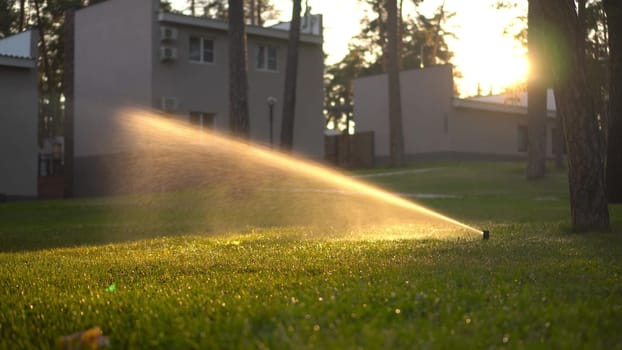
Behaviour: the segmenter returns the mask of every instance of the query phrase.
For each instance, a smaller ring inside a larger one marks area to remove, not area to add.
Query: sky
[[[450,50],[456,54],[451,61],[464,78],[456,80],[461,96],[476,95],[479,82],[482,92],[487,94],[491,90],[495,93],[502,92],[505,87],[523,79],[527,71],[526,51],[509,35],[504,34],[504,30],[517,16],[526,14],[526,0],[518,9],[506,10],[497,10],[493,7],[497,0],[445,0],[445,11],[455,12],[455,16],[449,19],[445,25],[446,30],[456,34],[457,38],[447,40]],[[366,6],[358,0],[308,0],[308,4],[312,9],[312,13],[319,13],[323,15],[324,27],[324,50],[328,56],[326,65],[340,61],[346,53],[351,38],[360,32],[360,20],[365,16]],[[425,0],[415,9],[410,0],[403,0],[404,6],[403,16],[419,11],[423,14],[430,15],[440,6],[443,0]],[[291,14],[291,0],[272,0],[281,13],[280,21],[289,21]],[[172,0],[173,7],[178,10],[183,10],[188,5],[186,0]]]

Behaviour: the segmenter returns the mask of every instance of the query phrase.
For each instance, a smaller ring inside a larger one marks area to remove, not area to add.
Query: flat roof
[[[228,31],[228,22],[204,17],[199,17],[167,12],[159,12],[158,19],[161,22],[185,25],[209,29],[213,29],[226,32]],[[246,31],[248,35],[283,40],[288,40],[289,35],[289,31],[275,28],[246,25]],[[300,42],[322,45],[323,39],[321,35],[313,35],[300,33]]]

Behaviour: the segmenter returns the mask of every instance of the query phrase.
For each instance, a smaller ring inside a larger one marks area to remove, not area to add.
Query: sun
[[[476,55],[464,57],[462,60],[456,62],[457,67],[464,77],[459,81],[460,93],[463,96],[474,95],[478,93],[478,87],[481,94],[488,94],[491,92],[495,94],[501,93],[507,89],[525,83],[528,70],[528,63],[527,58],[523,55],[516,55],[505,53],[500,51],[495,55],[489,55],[486,59]]]
[[[462,36],[451,45],[455,51],[453,62],[462,77],[456,81],[461,96],[472,96],[478,94],[478,87],[481,94],[498,94],[504,92],[507,88],[516,86],[526,81],[528,70],[527,50],[519,43],[504,36],[502,32],[486,33],[485,28],[478,26],[468,27],[464,26],[462,30]],[[500,24],[497,28],[502,27]]]

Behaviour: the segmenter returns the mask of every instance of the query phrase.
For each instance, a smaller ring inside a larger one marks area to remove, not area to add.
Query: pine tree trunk
[[[300,32],[300,24],[301,0],[293,0],[293,6],[292,19],[290,23],[290,28],[287,55],[286,73],[285,77],[284,96],[282,117],[281,138],[281,149],[286,150],[291,150],[293,145],[295,112],[296,102],[296,92],[298,61],[298,47]]]
[[[56,83],[51,66],[51,60],[50,58],[45,33],[45,29],[42,21],[41,10],[39,0],[34,0],[35,14],[40,41],[41,48],[40,53],[43,65],[43,69],[46,80],[45,89],[43,89],[43,94],[47,95],[48,103],[43,109],[44,118],[46,114],[52,115],[52,120],[50,124],[44,124],[45,130],[45,136],[54,136],[56,130],[55,126],[59,125],[59,116],[57,112],[58,100],[56,92]]]
[[[263,0],[257,0],[256,7],[256,23],[258,26],[262,26],[263,24],[262,16],[261,15],[263,10],[262,1]]]
[[[605,229],[609,227],[609,217],[606,194],[604,164],[601,150],[602,146],[593,97],[588,83],[583,45],[585,35],[578,20],[574,0],[538,0],[544,12],[545,18],[551,23],[550,34],[555,39],[549,42],[552,59],[551,64],[558,115],[562,122],[568,154],[570,201],[573,228],[578,230],[593,229]]]
[[[401,97],[399,73],[399,63],[400,55],[398,51],[398,26],[397,21],[398,17],[396,0],[388,0],[387,5],[388,19],[387,17],[388,35],[388,40],[385,55],[387,59],[388,87],[389,106],[390,154],[390,162],[392,166],[399,166],[403,164],[404,152],[404,143],[402,125]]]
[[[74,44],[75,38],[75,9],[69,9],[65,11],[64,20],[64,39],[63,83],[65,100],[64,131],[64,197],[73,197],[74,159],[74,94],[75,60]]]
[[[249,3],[250,22],[251,25],[256,25],[256,14],[255,16],[256,11],[255,0],[250,0]]]
[[[18,23],[19,29],[18,27],[20,33],[21,32],[24,30],[25,22],[25,0],[20,0],[19,5],[19,25]]]
[[[547,105],[547,91],[545,75],[546,67],[543,52],[545,47],[543,43],[545,33],[543,26],[542,10],[539,6],[538,1],[529,0],[528,19],[528,49],[530,65],[530,70],[528,78],[528,110],[527,114],[528,128],[528,154],[526,174],[527,179],[532,180],[541,178],[545,176],[546,154],[546,127]]]
[[[404,51],[403,48],[404,25],[402,8],[403,10],[403,0],[399,0],[397,11],[398,15],[397,24],[397,51],[401,57]],[[402,60],[398,60],[398,65],[399,63],[398,69],[399,71],[403,70],[403,64]]]
[[[245,138],[249,138],[248,92],[248,75],[247,52],[247,42],[245,29],[243,0],[229,0],[229,115],[230,130],[236,136]]]
[[[565,170],[564,155],[564,147],[563,128],[561,120],[558,114],[555,120],[556,138],[552,139],[553,143],[555,164],[555,168],[558,170]]]
[[[603,2],[607,16],[609,40],[610,60],[610,85],[609,98],[608,131],[607,165],[606,172],[608,195],[609,203],[622,203],[622,3],[618,0],[604,0]]]

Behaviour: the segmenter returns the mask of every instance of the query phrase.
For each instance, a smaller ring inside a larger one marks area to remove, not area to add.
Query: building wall
[[[452,151],[469,153],[520,156],[526,156],[528,152],[519,150],[519,127],[527,128],[527,116],[523,114],[496,112],[477,109],[459,108],[454,108],[451,114],[449,127],[451,136],[451,147]],[[548,157],[553,157],[552,146],[552,130],[556,127],[554,118],[547,118],[546,135],[546,153]]]
[[[36,68],[17,68],[0,65],[0,104],[0,193],[8,196],[27,197],[37,197],[37,157],[38,151],[37,144],[38,112],[38,77]]]
[[[76,11],[75,16],[75,72],[74,84],[75,97],[74,130],[76,167],[80,157],[114,153],[122,150],[125,144],[119,123],[115,117],[122,106],[151,106],[152,58],[152,28],[158,1],[154,0],[128,1],[120,0],[110,0]]]
[[[227,37],[225,32],[209,31],[195,27],[175,25],[167,23],[162,25],[178,29],[178,40],[164,42],[160,41],[159,28],[154,34],[157,47],[154,54],[152,106],[160,110],[161,98],[166,96],[178,99],[178,109],[171,112],[187,117],[190,111],[206,112],[215,114],[214,123],[221,128],[225,128],[228,124],[226,117],[228,113],[227,107],[228,93],[226,82],[228,78],[227,62],[228,58]],[[191,36],[205,37],[214,41],[214,63],[199,63],[189,61],[189,38]],[[162,62],[159,58],[159,49],[162,46],[177,48],[178,56],[175,60]]]
[[[400,78],[405,154],[448,151],[450,143],[448,134],[445,130],[445,121],[449,116],[451,109],[451,100],[453,92],[453,82],[451,65],[445,65],[419,70],[401,71]],[[375,135],[375,142],[376,156],[381,157],[389,156],[389,136],[387,84],[387,76],[383,74],[356,79],[354,83],[354,115],[357,132],[373,131]]]
[[[175,113],[183,117],[193,111],[211,113],[215,114],[214,124],[217,129],[225,132],[229,129],[228,110],[229,99],[228,92],[229,83],[228,70],[228,39],[226,30],[168,23],[164,22],[163,26],[172,27],[178,29],[178,38],[173,42],[159,40],[159,27],[156,34],[158,38],[156,45],[173,47],[177,48],[178,56],[174,61],[159,61],[159,51],[155,52],[152,101],[155,108],[159,108],[163,96],[178,98],[179,108]],[[268,97],[275,97],[278,101],[274,108],[273,136],[275,145],[279,145],[281,126],[281,118],[287,47],[287,39],[271,38],[248,34],[248,64],[250,131],[251,139],[257,142],[268,144],[270,131]],[[299,63],[298,67],[296,113],[294,137],[294,151],[319,159],[323,153],[323,56],[321,44],[301,43],[299,47]],[[199,63],[188,61],[189,39],[191,35],[210,39],[214,41],[214,63]],[[278,71],[265,71],[256,68],[257,49],[261,45],[278,47]]]
[[[324,57],[321,45],[301,44],[299,48],[299,57],[297,83],[296,110],[294,125],[294,151],[312,157],[319,159],[323,158],[324,148],[324,127],[325,123],[323,111],[324,90],[324,83],[323,79],[324,67],[323,63]],[[278,97],[279,103],[276,107],[279,115],[278,125],[275,129],[275,135],[280,135],[281,129],[280,120],[283,104],[283,91]],[[266,97],[260,95],[259,100],[255,105],[258,110],[266,109]],[[284,84],[285,56],[282,66],[282,86]],[[256,96],[262,91],[257,88],[252,94]],[[267,126],[267,118],[258,118],[264,121],[263,124]],[[287,51],[284,47],[282,55],[286,56]]]
[[[388,110],[387,75],[374,75],[353,80],[353,112],[356,132],[364,132],[373,131],[374,137],[375,155],[378,157],[385,157],[389,155],[389,135]]]
[[[448,150],[449,135],[445,127],[445,121],[451,110],[451,103],[453,91],[453,83],[452,68],[449,64],[420,70],[405,71],[401,75],[402,113],[404,120],[405,154],[434,152]]]
[[[480,153],[499,154],[516,155],[527,154],[518,150],[518,126],[522,125],[526,126],[526,116],[520,115],[471,109],[454,109],[451,114],[449,125],[451,136],[451,150],[469,153]]]
[[[12,197],[37,197],[38,159],[38,72],[36,67],[38,35],[37,31],[31,30],[0,40],[0,52],[10,55],[21,57],[11,59],[17,66],[4,60],[7,56],[0,58],[0,130],[0,194]]]

